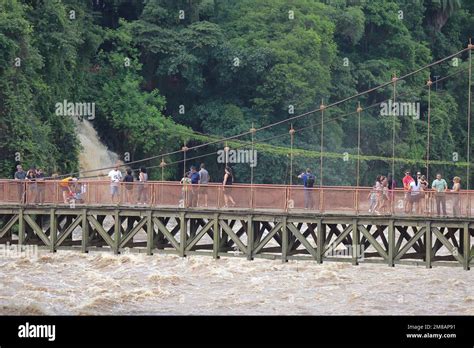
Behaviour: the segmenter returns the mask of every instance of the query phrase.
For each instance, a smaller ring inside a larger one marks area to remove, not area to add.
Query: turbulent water
[[[393,268],[378,264],[363,264],[356,266],[344,263],[326,263],[319,265],[311,261],[291,261],[285,264],[280,261],[257,259],[251,261],[241,258],[228,257],[217,260],[204,256],[194,256],[183,258],[172,255],[125,254],[116,256],[106,252],[83,254],[76,251],[59,251],[54,254],[41,250],[37,258],[23,258],[5,255],[0,258],[0,314],[28,315],[33,314],[97,315],[114,314],[195,314],[236,315],[263,314],[276,315],[297,314],[320,315],[403,314],[412,315],[431,314],[474,315],[474,271],[465,271],[461,268],[437,267],[430,269],[412,266],[397,266]]]
[[[409,315],[435,314],[474,315],[474,271],[465,272],[462,268],[442,267],[427,268],[398,265],[394,268],[379,264],[363,264],[356,266],[346,263],[325,263],[320,265],[313,261],[291,261],[284,264],[279,261],[256,259],[252,261],[231,257],[217,260],[204,256],[193,256],[182,258],[172,255],[123,254],[116,256],[108,252],[92,252],[85,254],[75,251],[59,251],[54,254],[41,250],[36,257],[21,257],[3,252],[0,257],[0,314],[28,315],[41,314],[51,315],[162,314],[196,314],[241,315],[261,314],[278,315],[292,314],[311,315],[360,315],[364,314]],[[90,121],[77,124],[77,132],[83,148],[80,158],[81,171],[114,165],[118,157],[102,144]]]

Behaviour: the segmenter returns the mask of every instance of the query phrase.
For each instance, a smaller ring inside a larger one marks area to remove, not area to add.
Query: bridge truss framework
[[[473,262],[474,246],[474,223],[472,219],[401,216],[351,216],[343,214],[324,214],[229,210],[221,211],[200,209],[130,208],[109,206],[68,208],[55,206],[37,207],[4,206],[0,208],[0,243],[20,246],[35,245],[53,252],[64,249],[85,252],[92,250],[110,251],[116,254],[129,250],[150,254],[171,253],[184,257],[190,255],[206,255],[216,258],[223,256],[240,256],[251,260],[255,258],[280,259],[284,262],[291,260],[313,260],[319,263],[330,261],[350,262],[355,265],[362,263],[382,263],[392,266],[399,264],[422,265],[430,269],[433,265],[459,266],[468,271]]]

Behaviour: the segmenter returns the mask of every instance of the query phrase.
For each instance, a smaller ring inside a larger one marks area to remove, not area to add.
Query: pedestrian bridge
[[[421,200],[410,211],[406,211],[404,190],[389,191],[384,209],[378,214],[369,213],[371,187],[327,187],[307,189],[301,186],[275,185],[233,185],[230,189],[217,184],[201,185],[185,185],[175,182],[120,183],[118,196],[111,198],[110,182],[81,180],[64,189],[58,181],[28,182],[3,179],[0,183],[0,244],[24,248],[32,246],[51,250],[70,249],[86,252],[93,250],[109,250],[115,253],[127,251],[152,253],[173,253],[183,256],[201,254],[218,258],[222,256],[234,256],[288,260],[297,259],[313,260],[319,263],[331,261],[358,263],[384,263],[390,266],[398,264],[422,265],[429,268],[435,265],[458,266],[468,270],[473,260],[473,237],[474,232],[473,207],[474,192],[445,193],[446,209],[439,217],[433,192],[424,192]]]

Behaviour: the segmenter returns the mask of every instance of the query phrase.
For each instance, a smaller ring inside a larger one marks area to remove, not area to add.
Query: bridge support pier
[[[353,216],[346,214],[326,214],[262,211],[212,211],[193,208],[179,210],[162,208],[102,206],[88,207],[42,206],[7,207],[1,206],[0,211],[0,237],[2,243],[18,244],[23,250],[25,245],[36,245],[51,252],[62,249],[75,249],[84,252],[91,250],[107,250],[117,254],[124,248],[139,249],[151,256],[156,248],[161,253],[170,253],[185,257],[189,255],[206,255],[217,259],[223,256],[246,257],[249,261],[257,257],[282,261],[295,260],[315,261],[320,264],[326,261],[349,262],[355,265],[366,262],[388,264],[391,268],[396,264],[418,265],[422,264],[429,268],[440,265],[460,266],[469,271],[472,260],[474,218],[428,218],[424,216]],[[18,231],[18,242],[15,237]]]
[[[18,239],[18,243],[22,251],[23,249],[24,251],[23,245],[24,247],[25,239],[25,227],[24,212],[23,208],[20,208],[19,211],[19,219]]]
[[[114,248],[114,254],[120,254],[121,231],[122,227],[121,228],[120,212],[119,210],[115,210],[114,215],[114,245],[113,250]]]
[[[254,239],[254,232],[253,219],[252,215],[248,215],[247,220],[247,259],[249,260],[253,260]]]
[[[425,258],[426,268],[432,268],[432,263],[431,265],[432,259],[432,254],[431,256],[432,250],[432,239],[431,222],[427,222],[426,224],[425,237]]]
[[[468,223],[464,223],[462,236],[463,246],[463,257],[464,255],[463,262],[463,266],[464,270],[470,270],[471,251],[470,232]]]
[[[359,261],[358,260],[361,252],[364,252],[360,244],[359,232],[357,219],[354,219],[352,223],[352,264],[354,265],[358,265]]]
[[[219,254],[220,248],[220,237],[221,231],[220,233],[219,218],[219,214],[214,214],[214,219],[213,238],[213,257],[214,259],[218,259],[220,258]]]
[[[87,209],[82,209],[82,235],[81,246],[81,250],[83,253],[87,253],[88,251],[89,237],[89,223],[87,215]]]
[[[395,233],[394,222],[391,218],[391,220],[389,220],[388,229],[388,246],[389,244],[388,253],[388,264],[390,267],[394,267],[395,265],[394,261],[395,257]]]
[[[187,230],[187,221],[185,217],[185,213],[183,212],[181,213],[180,214],[180,247],[179,254],[182,258],[186,256],[186,250]]]
[[[288,262],[287,253],[288,255],[288,237],[287,222],[287,218],[285,215],[282,219],[282,225],[281,229],[282,233],[282,249],[281,258],[283,263]]]
[[[147,221],[146,222],[147,242],[147,255],[153,255],[154,235],[154,230],[152,218],[152,213],[149,209],[146,213],[146,217]]]
[[[56,252],[57,231],[57,220],[55,212],[55,211],[54,207],[50,212],[50,244],[51,242],[50,247],[51,252]]]
[[[316,248],[317,254],[317,261],[320,265],[321,264],[323,263],[326,232],[326,226],[323,224],[321,219],[318,219],[317,222],[317,250]]]

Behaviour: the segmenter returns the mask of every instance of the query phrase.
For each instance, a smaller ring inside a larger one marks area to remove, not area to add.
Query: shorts
[[[119,191],[119,187],[117,186],[111,186],[110,189],[111,187],[111,191],[110,191],[112,196],[117,194],[118,196]]]
[[[207,194],[207,189],[209,188],[205,186],[201,186],[199,189],[199,193],[202,194]]]
[[[416,195],[409,195],[409,200],[411,203],[415,203],[420,201],[422,197],[421,193]]]

